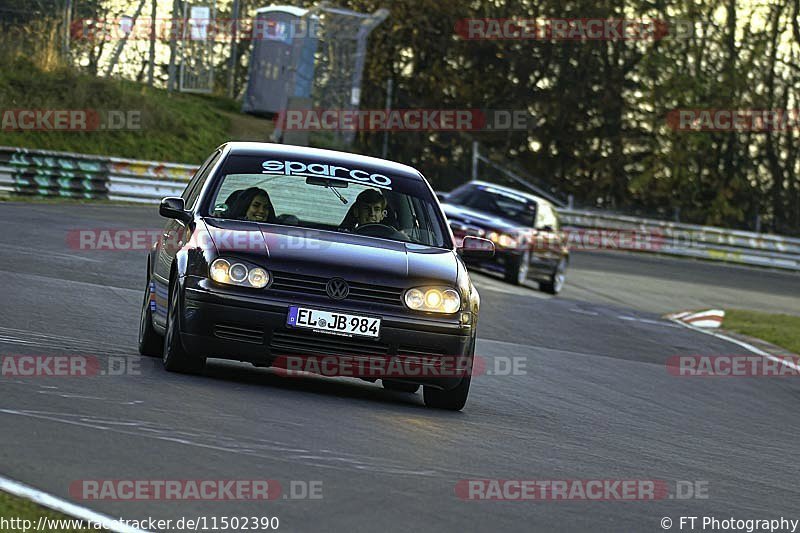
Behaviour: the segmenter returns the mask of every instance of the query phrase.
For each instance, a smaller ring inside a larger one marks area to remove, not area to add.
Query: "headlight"
[[[414,310],[451,314],[457,312],[461,306],[461,300],[458,292],[451,288],[423,287],[418,288],[413,288],[406,291],[404,299],[407,307]]]
[[[226,260],[222,259],[218,259],[211,263],[210,270],[210,277],[215,281],[222,283],[229,283],[228,276],[230,265]]]
[[[406,292],[405,299],[406,304],[409,308],[414,309],[421,309],[424,304],[424,293],[419,289],[411,289]]]
[[[497,245],[504,248],[516,248],[519,243],[517,239],[513,236],[508,234],[495,232],[491,232],[486,236]]]
[[[218,283],[256,288],[263,288],[267,286],[270,280],[270,275],[266,270],[260,267],[248,266],[241,262],[232,263],[225,259],[219,258],[212,262],[209,271],[210,278]]]
[[[256,288],[263,288],[268,284],[269,280],[269,275],[264,269],[260,268],[255,268],[250,270],[248,277],[248,280],[251,285]]]
[[[230,280],[238,284],[239,284],[246,280],[248,276],[248,271],[247,267],[240,263],[234,263],[230,268],[228,274]]]
[[[498,244],[502,247],[509,248],[516,248],[518,244],[517,239],[509,235],[505,234],[501,234]]]

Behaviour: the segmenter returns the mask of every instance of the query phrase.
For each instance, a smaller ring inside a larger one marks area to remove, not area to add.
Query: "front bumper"
[[[474,325],[463,326],[457,318],[437,318],[425,316],[410,316],[397,312],[349,308],[343,311],[359,314],[381,315],[380,339],[340,337],[291,328],[286,325],[289,305],[299,305],[324,309],[337,306],[333,301],[324,302],[301,295],[297,298],[266,297],[266,293],[251,295],[246,291],[223,288],[208,279],[189,276],[185,277],[181,324],[181,339],[187,351],[200,357],[231,359],[249,362],[259,366],[269,366],[287,356],[295,355],[353,360],[376,359],[413,359],[425,365],[443,365],[449,368],[453,358],[473,355]],[[447,390],[459,385],[463,374],[427,368],[423,373],[391,378],[428,385]]]

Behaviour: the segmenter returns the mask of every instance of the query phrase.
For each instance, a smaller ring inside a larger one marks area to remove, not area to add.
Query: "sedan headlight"
[[[233,285],[242,286],[259,289],[267,286],[270,280],[270,275],[266,270],[260,267],[252,266],[247,265],[240,261],[218,258],[210,264],[209,274],[211,279],[219,283]]]
[[[489,239],[497,245],[504,248],[516,248],[519,243],[516,237],[505,233],[492,232],[487,235]]]
[[[405,293],[404,300],[407,307],[414,310],[451,314],[460,310],[461,306],[461,300],[458,292],[451,288],[427,287],[411,288]]]

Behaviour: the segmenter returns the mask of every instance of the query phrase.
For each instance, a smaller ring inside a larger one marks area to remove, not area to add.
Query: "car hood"
[[[476,226],[485,229],[500,231],[511,231],[523,229],[520,225],[513,222],[507,219],[501,218],[495,215],[451,204],[441,204],[449,221],[462,223],[468,226]]]
[[[211,237],[221,256],[227,254],[245,258],[274,271],[325,277],[341,277],[348,280],[392,286],[406,287],[418,283],[437,283],[456,284],[458,270],[456,254],[450,250],[351,234],[277,225],[214,219],[207,219],[206,223]]]

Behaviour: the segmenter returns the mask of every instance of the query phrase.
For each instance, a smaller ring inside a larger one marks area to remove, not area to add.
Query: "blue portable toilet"
[[[307,9],[290,6],[269,6],[257,10],[253,28],[253,47],[249,69],[248,81],[241,112],[258,115],[269,116],[285,111],[290,97],[311,98],[314,76],[314,64],[318,41],[319,17]]]

